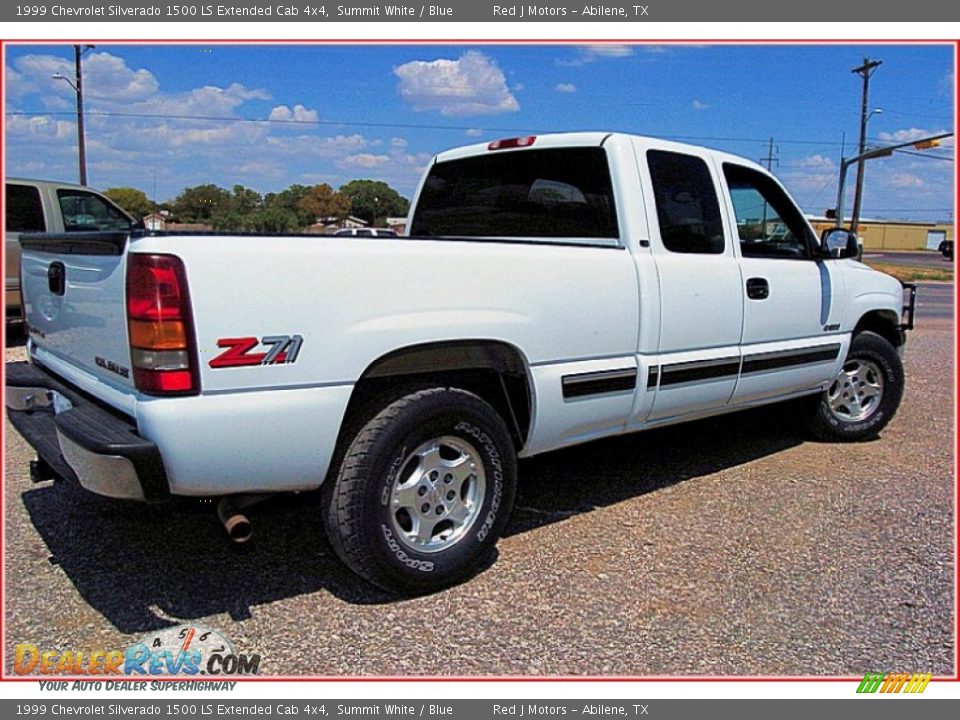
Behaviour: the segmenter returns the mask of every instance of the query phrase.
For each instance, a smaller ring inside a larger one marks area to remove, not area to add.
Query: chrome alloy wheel
[[[410,549],[423,553],[432,553],[446,550],[461,540],[478,518],[484,499],[486,487],[485,471],[480,454],[470,443],[458,437],[444,436],[423,443],[404,459],[392,487],[389,510],[392,527],[400,541]]]
[[[836,418],[848,422],[859,422],[867,419],[875,413],[882,399],[884,387],[883,374],[879,366],[868,360],[856,359],[847,362],[827,392],[826,398],[830,411]]]

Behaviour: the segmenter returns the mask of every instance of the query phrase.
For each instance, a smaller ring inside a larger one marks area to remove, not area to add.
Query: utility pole
[[[869,118],[868,106],[869,102],[869,82],[872,75],[881,64],[883,60],[872,60],[868,57],[864,57],[863,64],[851,70],[851,72],[861,76],[863,82],[862,91],[862,103],[858,155],[862,155],[866,150],[866,140],[867,122]],[[862,159],[857,166],[857,171],[854,200],[851,221],[851,231],[856,234],[859,221],[861,208],[864,174],[864,162]]]
[[[760,159],[761,165],[772,171],[773,163],[776,161],[779,166],[779,158],[778,156],[779,148],[776,148],[777,156],[775,153],[774,139],[772,136],[769,140],[767,157]],[[767,238],[767,202],[764,200],[762,212],[761,231],[761,237]]]

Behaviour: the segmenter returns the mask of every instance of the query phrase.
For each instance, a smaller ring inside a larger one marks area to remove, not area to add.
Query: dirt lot
[[[878,441],[850,446],[807,442],[785,408],[767,409],[596,443],[521,462],[519,503],[495,564],[469,583],[436,595],[400,602],[365,585],[339,566],[323,537],[316,498],[300,496],[266,504],[254,513],[255,537],[248,547],[229,546],[209,504],[154,508],[105,501],[64,483],[31,484],[27,471],[30,449],[7,424],[5,471],[6,667],[18,642],[75,650],[122,648],[147,632],[187,620],[220,629],[241,649],[262,653],[264,674],[316,675],[713,674],[856,675],[868,671],[904,670],[952,674],[954,662],[954,335],[950,319],[922,317],[907,354],[908,390],[899,415]],[[23,348],[11,348],[6,357],[22,357]]]

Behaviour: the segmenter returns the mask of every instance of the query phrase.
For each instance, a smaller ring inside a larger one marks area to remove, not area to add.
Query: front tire
[[[811,404],[807,424],[812,434],[820,440],[839,442],[858,441],[875,437],[891,420],[899,407],[904,388],[904,370],[898,353],[889,341],[874,332],[864,331],[853,337],[850,348],[842,369],[829,388]]]
[[[432,388],[411,393],[391,403],[365,424],[349,446],[338,474],[327,491],[326,528],[333,549],[351,570],[382,589],[403,594],[429,592],[453,585],[471,576],[489,561],[512,508],[516,486],[516,455],[507,427],[491,406],[474,394],[455,388]]]

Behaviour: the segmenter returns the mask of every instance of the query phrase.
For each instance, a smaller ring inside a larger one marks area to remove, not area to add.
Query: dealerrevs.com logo
[[[856,693],[875,693],[892,694],[897,693],[916,694],[923,693],[932,678],[932,673],[867,673],[857,689]]]
[[[262,655],[237,653],[229,639],[218,631],[194,625],[180,625],[147,635],[125,649],[82,651],[43,649],[32,643],[21,643],[15,646],[14,672],[19,675],[107,676],[148,677],[173,676],[237,676],[258,674]]]

